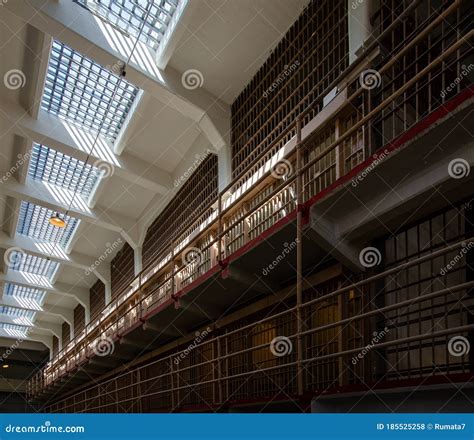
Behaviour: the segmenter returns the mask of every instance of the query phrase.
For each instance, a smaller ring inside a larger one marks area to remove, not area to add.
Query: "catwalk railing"
[[[44,409],[54,412],[139,412],[196,409],[211,411],[241,401],[252,402],[278,396],[280,400],[298,400],[298,376],[303,378],[303,394],[321,394],[344,390],[354,391],[361,385],[370,389],[389,384],[396,386],[418,379],[419,383],[441,381],[448,373],[451,381],[458,375],[474,374],[474,366],[466,349],[463,353],[450,342],[453,338],[462,342],[474,328],[468,316],[474,310],[473,281],[457,283],[447,282],[448,277],[440,274],[429,286],[425,284],[422,293],[403,300],[388,300],[381,287],[393,284],[399,275],[429,265],[441,270],[444,263],[469,243],[474,244],[474,238],[466,237],[427,254],[358,281],[348,282],[346,276],[337,275],[314,287],[306,289],[301,307],[302,330],[297,331],[295,295],[284,295],[272,305],[227,324],[209,328],[179,348],[167,351],[158,359],[120,373],[49,405]],[[298,363],[297,338],[301,338],[302,357]]]
[[[174,241],[118,295],[116,300],[107,305],[100,318],[91,323],[50,361],[46,367],[28,382],[28,395],[32,397],[95,355],[99,342],[105,338],[115,340],[119,338],[130,328],[142,322],[159,306],[170,299],[214,267],[223,267],[233,254],[282,219],[297,211],[296,206],[311,203],[313,198],[364,162],[376,160],[377,155],[425,117],[467,87],[467,77],[463,72],[472,53],[472,30],[462,34],[463,22],[470,17],[461,17],[458,10],[462,1],[455,1],[425,22],[388,53],[381,54],[376,40],[364,52],[326,91],[289,129],[280,135],[231,182],[180,237]],[[322,101],[336,86],[338,91],[334,99],[324,106]],[[456,25],[445,29],[444,20],[455,17]],[[393,26],[389,26],[378,39],[393,31]],[[313,108],[322,108],[318,115],[312,119]],[[302,363],[302,354],[300,349],[298,362]],[[436,56],[430,56],[430,50],[436,51]],[[406,9],[411,13],[413,6]]]

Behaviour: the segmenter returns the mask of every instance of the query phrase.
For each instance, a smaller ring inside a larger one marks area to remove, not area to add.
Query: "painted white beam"
[[[0,282],[6,282],[34,288],[42,290],[46,292],[48,296],[52,295],[58,298],[66,296],[74,299],[88,309],[89,307],[89,289],[60,282],[51,283],[46,277],[14,271],[10,271],[6,273],[0,273]],[[54,298],[52,296],[49,302],[54,302]]]
[[[17,341],[30,341],[39,342],[43,344],[52,352],[52,344],[53,346],[52,340],[53,336],[48,335],[40,334],[34,331],[34,329],[30,329],[27,335],[21,336],[13,334],[9,334],[6,330],[0,328],[0,337],[2,338],[9,339]]]
[[[41,100],[48,66],[49,54],[52,42],[52,38],[48,35],[44,33],[32,26],[27,26],[26,31],[26,40],[25,44],[29,55],[24,57],[23,68],[24,73],[27,74],[28,79],[23,87],[20,91],[20,102],[23,107],[33,118],[37,118],[41,105]]]
[[[74,323],[74,314],[73,310],[62,307],[57,306],[53,304],[47,303],[43,303],[42,305],[36,304],[32,301],[29,301],[23,298],[17,298],[10,296],[3,296],[0,300],[0,305],[18,308],[25,310],[33,311],[40,315],[47,315],[59,317],[69,324],[72,327]]]
[[[70,191],[61,190],[60,188],[37,181],[27,180],[26,184],[21,184],[11,178],[0,185],[0,193],[17,199],[22,200],[48,208],[61,213],[65,213],[65,207],[68,201],[74,194]],[[74,203],[68,211],[70,216],[92,224],[121,234],[130,243],[132,247],[136,246],[136,242],[133,233],[136,221],[134,219],[126,217],[118,213],[98,207],[94,208],[88,208],[79,196],[75,196]]]
[[[13,248],[19,248],[29,254],[44,258],[48,258],[53,261],[69,266],[82,269],[85,274],[89,272],[94,274],[103,281],[111,276],[108,273],[110,269],[107,264],[103,265],[98,265],[95,259],[87,255],[72,251],[70,253],[66,253],[61,246],[46,242],[41,242],[28,237],[16,234],[14,238],[10,238],[6,233],[0,231],[0,248],[7,250]]]
[[[92,257],[76,252],[72,252],[68,254],[59,246],[55,246],[51,243],[38,241],[26,236],[24,236],[17,234],[14,238],[10,238],[6,233],[0,231],[0,248],[7,249],[15,247],[16,248],[20,248],[27,253],[33,255],[46,258],[50,258],[52,260],[66,265],[83,269],[88,269],[93,265],[94,261]]]
[[[65,122],[41,109],[39,110],[37,119],[33,118],[20,105],[13,102],[1,102],[0,107],[0,126],[2,134],[16,134],[26,138],[31,142],[39,142],[55,150],[84,162],[90,153],[89,163],[93,164],[103,170],[109,179],[116,175],[130,182],[158,193],[166,193],[172,185],[172,180],[170,174],[154,165],[133,156],[126,152],[119,156],[115,155],[112,146],[100,137],[95,143],[96,136]]]
[[[62,334],[62,329],[61,325],[36,319],[36,320],[29,325],[27,324],[21,323],[18,317],[13,317],[4,313],[0,313],[0,323],[5,324],[19,325],[25,327],[31,328],[35,328],[47,331],[54,335],[60,339]]]

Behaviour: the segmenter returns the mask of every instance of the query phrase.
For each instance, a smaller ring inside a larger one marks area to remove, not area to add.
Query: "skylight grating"
[[[41,305],[45,299],[46,293],[44,290],[14,284],[10,283],[6,283],[4,289],[4,296],[25,300],[32,301]]]
[[[54,226],[49,223],[49,219],[56,213],[53,210],[26,202],[22,200],[20,207],[19,218],[18,220],[17,233],[36,239],[58,244],[64,248],[70,239],[79,221],[78,219],[63,215],[62,217],[68,225],[64,228],[59,228]]]
[[[12,264],[8,267],[15,271],[23,272],[47,277],[49,279],[51,279],[55,273],[59,265],[59,263],[40,257],[22,253],[16,250],[11,257]]]
[[[126,34],[136,37],[140,35],[139,40],[154,49],[157,48],[170,23],[178,5],[178,0],[84,0],[72,0],[87,9],[92,13],[116,27]]]
[[[56,151],[46,146],[35,143],[33,145],[28,174],[32,179],[39,180],[53,184],[80,194],[85,198],[89,196],[93,189],[100,175],[99,170],[91,165]]]
[[[5,331],[4,332],[6,333],[13,336],[25,336],[28,332],[30,329],[27,327],[20,325],[4,323],[0,323],[0,329]]]
[[[25,318],[30,321],[32,321],[35,317],[36,313],[34,311],[13,307],[8,306],[0,305],[0,314],[2,314],[16,318]]]
[[[88,131],[101,134],[112,141],[116,138],[124,122],[138,92],[138,88],[89,59],[59,42],[53,40],[42,102],[42,108],[50,113],[63,119]]]

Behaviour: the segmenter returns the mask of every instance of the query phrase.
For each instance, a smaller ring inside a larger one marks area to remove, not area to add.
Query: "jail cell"
[[[389,268],[414,258],[432,253],[447,245],[470,237],[474,218],[471,211],[463,204],[442,211],[385,239],[384,246],[385,266]],[[474,308],[473,290],[454,289],[443,294],[385,313],[386,325],[390,330],[387,336],[388,340],[404,339],[421,334],[427,334],[473,323],[472,316]],[[389,305],[401,301],[412,299],[458,285],[472,279],[472,269],[468,263],[473,251],[470,247],[458,249],[385,278],[385,304]],[[450,340],[456,336],[471,337],[467,334],[429,338],[411,343],[400,343],[386,350],[386,364],[387,376],[392,379],[409,378],[434,374],[455,373],[471,371],[473,365],[469,361],[469,355],[455,356],[449,350]]]
[[[464,45],[442,63],[432,68],[429,73],[406,90],[402,95],[380,112],[374,120],[373,129],[374,145],[378,148],[388,143],[405,132],[417,122],[468,86],[472,84],[472,75],[468,75],[466,67],[473,63],[472,45]],[[372,109],[379,104],[425,68],[459,38],[459,30],[470,28],[473,18],[473,12],[469,2],[462,2],[458,10],[450,15],[418,42],[406,51],[397,62],[381,73],[377,87],[370,91]],[[381,0],[374,10],[371,21],[376,34],[381,53],[373,67],[378,73],[387,61],[415,38],[421,34],[425,27],[447,9],[454,1],[423,0],[404,20],[399,20],[400,14],[410,5],[409,1]],[[390,31],[381,36],[391,25],[395,25]]]

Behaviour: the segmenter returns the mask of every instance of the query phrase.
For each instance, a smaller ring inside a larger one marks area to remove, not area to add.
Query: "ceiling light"
[[[59,213],[55,213],[49,220],[49,223],[54,226],[60,228],[65,228],[67,224],[66,224],[65,220],[60,217]]]
[[[4,364],[3,366],[2,364],[2,368],[9,368],[9,365],[8,364]]]

